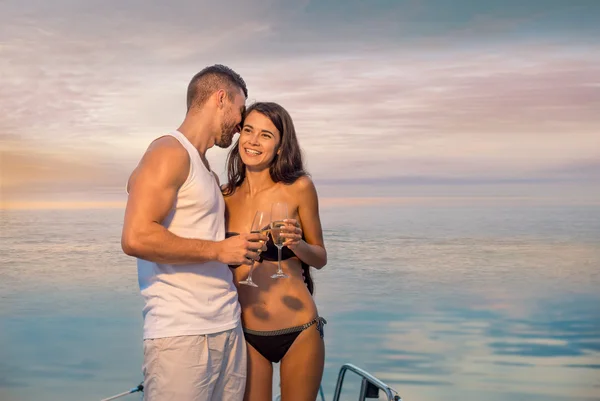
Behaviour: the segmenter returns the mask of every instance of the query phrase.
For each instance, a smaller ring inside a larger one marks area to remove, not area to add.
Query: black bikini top
[[[268,240],[266,244],[267,249],[260,254],[259,264],[262,260],[272,261],[278,261],[278,250],[272,239],[271,235],[268,235]],[[294,252],[286,246],[283,246],[281,252],[281,260],[289,259],[296,256]],[[238,235],[240,234],[236,232],[226,232],[226,238]],[[228,265],[232,268],[236,268],[240,266]]]

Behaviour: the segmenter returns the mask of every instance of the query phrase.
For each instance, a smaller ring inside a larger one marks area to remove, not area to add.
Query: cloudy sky
[[[294,118],[310,172],[326,197],[355,195],[357,186],[379,188],[370,194],[418,195],[453,194],[498,193],[514,188],[553,186],[588,196],[600,185],[600,40],[600,2],[577,0],[452,0],[318,0],[159,1],[153,0],[5,0],[0,3],[0,97],[1,193],[3,204],[29,201],[122,200],[125,181],[151,139],[179,126],[185,111],[185,90],[190,78],[207,64],[224,63],[238,71],[249,84],[249,100],[279,101]],[[214,149],[208,153],[214,168],[223,177],[225,151]]]

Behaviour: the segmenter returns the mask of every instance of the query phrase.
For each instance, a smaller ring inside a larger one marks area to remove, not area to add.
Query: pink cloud
[[[561,169],[600,158],[598,132],[600,124],[600,50],[596,44],[506,43],[493,42],[477,49],[461,45],[461,30],[453,47],[417,47],[421,39],[393,44],[389,37],[370,50],[359,39],[343,44],[326,35],[319,44],[302,35],[282,54],[276,37],[283,32],[289,16],[300,15],[307,3],[292,6],[266,0],[254,4],[220,3],[211,22],[199,25],[197,13],[208,3],[184,1],[171,8],[152,3],[140,11],[141,3],[91,3],[72,10],[69,2],[8,8],[1,20],[4,38],[0,45],[0,86],[0,143],[12,153],[5,158],[16,172],[30,171],[31,177],[60,181],[59,174],[80,171],[82,175],[72,179],[80,184],[87,173],[118,189],[151,139],[177,126],[184,114],[185,87],[192,75],[209,62],[227,62],[244,76],[250,88],[250,100],[278,101],[292,113],[312,175],[327,179],[404,176],[513,178],[560,176]],[[226,151],[214,150],[208,155],[216,170],[221,172]],[[217,18],[227,15],[238,21],[223,32]],[[507,29],[523,20],[500,20],[491,30]],[[488,20],[465,29],[471,34],[487,27]],[[393,27],[386,27],[384,17],[379,34],[395,32]],[[187,23],[168,24],[177,15]],[[421,12],[418,3],[406,15]]]

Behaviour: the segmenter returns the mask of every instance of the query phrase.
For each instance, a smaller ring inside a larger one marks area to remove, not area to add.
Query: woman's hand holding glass
[[[290,250],[295,251],[295,250],[302,240],[302,230],[299,224],[296,219],[284,219],[285,225],[281,227],[281,235],[284,239],[283,245],[289,248]]]

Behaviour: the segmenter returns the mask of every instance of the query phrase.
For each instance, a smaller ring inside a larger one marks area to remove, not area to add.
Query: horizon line
[[[332,197],[324,196],[319,199],[320,207],[341,206],[353,206],[403,204],[415,204],[419,203],[432,204],[440,204],[440,202],[449,202],[449,205],[454,205],[474,203],[497,202],[507,203],[518,202],[541,202],[548,205],[565,205],[600,206],[600,200],[584,199],[560,199],[544,196],[401,196],[351,197]],[[19,210],[78,210],[101,209],[125,209],[127,201],[5,201],[0,203],[0,210],[4,211]]]

